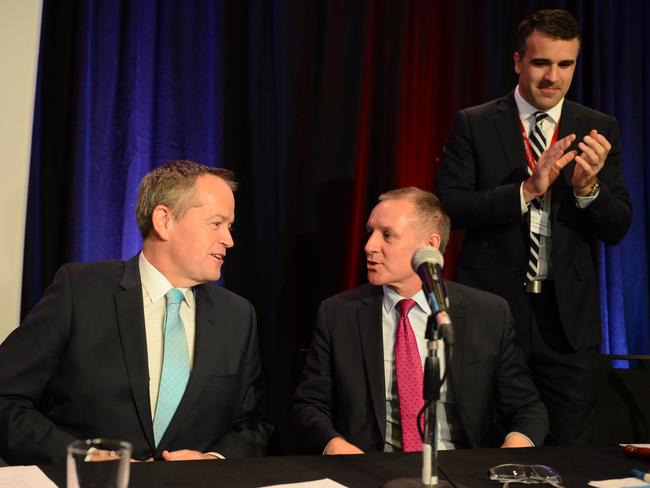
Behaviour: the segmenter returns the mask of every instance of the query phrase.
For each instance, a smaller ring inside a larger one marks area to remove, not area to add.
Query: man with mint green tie
[[[63,265],[38,304],[0,347],[0,456],[11,464],[44,464],[64,461],[67,444],[76,438],[109,437],[132,442],[134,460],[184,460],[255,456],[263,454],[272,428],[265,412],[255,312],[248,301],[212,283],[220,278],[226,251],[234,245],[230,230],[234,217],[234,181],[231,172],[186,161],[171,161],[148,173],[141,182],[136,212],[144,250],[130,260]]]

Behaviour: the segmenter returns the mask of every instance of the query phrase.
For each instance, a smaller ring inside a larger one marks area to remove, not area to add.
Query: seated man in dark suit
[[[411,267],[411,257],[418,248],[429,245],[444,250],[449,237],[450,223],[437,198],[430,193],[410,186],[381,195],[367,222],[369,237],[365,247],[369,284],[339,294],[325,300],[318,311],[314,335],[301,382],[296,392],[292,408],[292,432],[297,449],[302,453],[349,454],[371,451],[420,450],[421,446],[416,423],[417,412],[422,405],[422,365],[426,352],[425,330],[427,318],[431,311],[421,287],[421,280]],[[443,387],[437,409],[440,436],[438,449],[487,446],[522,447],[541,444],[547,432],[548,419],[515,336],[513,322],[507,302],[495,295],[447,281],[451,318],[456,334],[450,369],[453,388]]]
[[[0,347],[0,456],[11,464],[48,463],[64,461],[67,444],[75,438],[111,437],[132,442],[134,459],[211,459],[263,455],[271,427],[264,409],[255,312],[248,301],[210,282],[218,280],[227,250],[234,245],[230,230],[234,217],[234,183],[231,172],[186,161],[171,161],[147,174],[140,185],[136,214],[143,241],[143,251],[130,260],[62,265],[41,300],[20,325]]]

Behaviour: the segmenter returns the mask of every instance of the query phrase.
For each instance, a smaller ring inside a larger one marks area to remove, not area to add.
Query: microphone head
[[[412,257],[411,264],[413,270],[417,272],[420,266],[425,263],[436,264],[442,269],[444,265],[444,258],[441,252],[437,248],[429,246],[425,246],[420,248],[415,251]]]

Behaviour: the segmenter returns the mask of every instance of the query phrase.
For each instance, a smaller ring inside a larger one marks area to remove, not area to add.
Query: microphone
[[[435,247],[427,246],[416,250],[412,257],[411,264],[412,268],[418,275],[422,281],[424,291],[436,320],[437,326],[451,325],[451,321],[448,313],[450,305],[442,275],[442,269],[444,265],[444,258],[441,252]],[[443,330],[443,336],[447,336],[448,342],[453,343],[453,333],[450,326],[447,330]]]

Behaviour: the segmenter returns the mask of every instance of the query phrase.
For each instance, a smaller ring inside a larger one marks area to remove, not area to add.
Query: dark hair
[[[146,239],[153,229],[152,218],[153,211],[157,205],[164,205],[170,208],[174,216],[178,219],[191,207],[195,195],[194,185],[198,177],[204,175],[211,175],[221,177],[234,193],[237,187],[233,171],[221,168],[215,168],[187,160],[169,161],[149,172],[140,182],[136,210],[136,219],[142,238]]]
[[[526,51],[528,39],[533,32],[537,31],[555,39],[564,40],[571,40],[576,39],[581,40],[578,22],[568,11],[556,9],[554,10],[541,10],[534,13],[525,18],[519,25],[517,31],[517,51],[522,58]]]
[[[379,201],[403,199],[409,201],[414,205],[417,214],[416,223],[418,229],[427,232],[437,232],[440,236],[440,250],[443,254],[449,240],[451,227],[450,223],[450,219],[444,211],[442,204],[436,196],[430,192],[412,186],[397,189],[386,192],[379,196]]]

